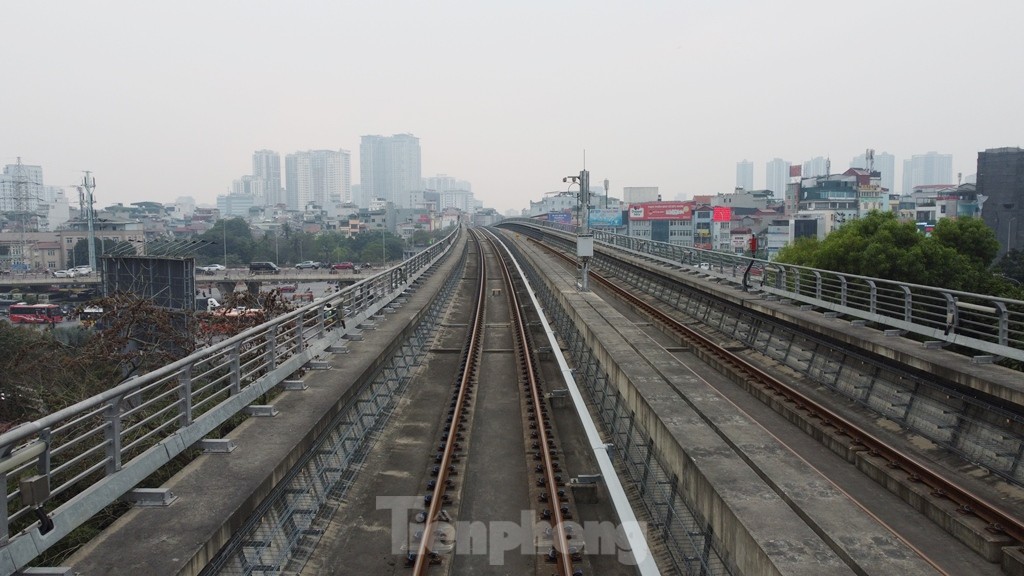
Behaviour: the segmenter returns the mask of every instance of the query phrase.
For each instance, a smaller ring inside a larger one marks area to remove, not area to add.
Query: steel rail
[[[498,257],[504,279],[508,288],[508,298],[510,302],[510,310],[513,320],[517,352],[523,368],[523,374],[528,382],[533,408],[538,424],[539,440],[544,471],[545,483],[552,512],[551,520],[556,541],[555,551],[558,558],[559,573],[563,576],[573,576],[573,561],[561,509],[554,463],[550,452],[552,448],[544,421],[546,417],[543,413],[540,389],[537,374],[529,348],[529,341],[525,323],[522,316],[519,295],[514,289],[512,274],[493,237],[487,238]]]
[[[851,444],[863,446],[870,454],[885,458],[891,467],[903,470],[911,480],[928,486],[936,496],[946,498],[957,505],[960,512],[972,514],[987,523],[989,531],[1003,533],[1020,543],[1024,543],[1024,521],[997,505],[971,493],[968,489],[943,476],[915,458],[901,452],[854,423],[781,381],[742,357],[727,350],[699,332],[666,314],[659,309],[635,296],[592,270],[591,275],[607,288],[631,304],[639,308],[709,354],[732,365],[735,371],[742,371],[746,377],[781,395],[796,406],[805,410],[810,416],[819,418],[823,425],[834,427],[838,433],[851,437]],[[576,263],[574,259],[539,242],[543,247],[570,263]]]
[[[478,264],[479,268],[476,304],[462,362],[462,372],[459,377],[458,392],[452,420],[449,426],[436,483],[425,521],[424,531],[419,543],[413,571],[414,576],[423,576],[430,565],[434,532],[446,492],[449,468],[453,463],[457,434],[466,401],[466,395],[476,377],[483,343],[484,308],[486,283],[486,272],[482,243],[472,235],[478,247]]]

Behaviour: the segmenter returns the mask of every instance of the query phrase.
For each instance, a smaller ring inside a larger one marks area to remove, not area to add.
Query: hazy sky
[[[352,152],[353,184],[358,183],[360,135],[412,133],[421,140],[423,176],[445,174],[471,181],[476,198],[500,210],[523,208],[549,191],[566,189],[561,179],[582,169],[585,153],[593,184],[609,178],[613,196],[625,186],[659,186],[665,198],[732,191],[737,160],[755,161],[755,187],[764,186],[764,163],[776,156],[797,163],[818,155],[831,155],[834,173],[867,148],[897,156],[897,191],[903,158],[931,151],[953,154],[954,173],[974,174],[979,149],[1024,145],[1024,44],[1021,40],[1024,3],[1015,0],[755,1],[726,0],[620,1],[229,1],[12,1],[0,13],[0,111],[0,165],[21,161],[43,166],[45,184],[67,186],[78,182],[86,168],[95,174],[99,205],[146,200],[169,202],[186,194],[211,205],[239,176],[251,173],[251,152],[268,147],[284,155],[300,150],[345,148]]]

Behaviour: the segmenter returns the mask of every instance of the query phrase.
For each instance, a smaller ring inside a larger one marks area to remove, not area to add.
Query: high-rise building
[[[460,180],[450,176],[442,174],[436,176],[424,178],[424,189],[438,192],[438,210],[443,210],[447,208],[455,208],[468,213],[473,212],[473,196],[471,190],[471,185],[468,181]]]
[[[750,191],[754,189],[754,164],[750,161],[744,160],[736,164],[736,188],[740,188],[746,191]]]
[[[412,208],[411,193],[422,189],[421,172],[421,157],[419,139],[411,134],[399,134],[388,137],[373,135],[362,136],[360,150],[360,186],[362,202],[370,202],[378,198],[392,203],[399,208]],[[359,203],[362,208],[369,204]]]
[[[913,155],[911,159],[904,160],[903,171],[903,188],[902,193],[906,195],[912,193],[915,187],[923,185],[945,185],[952,186],[956,184],[953,179],[952,166],[953,159],[951,154],[940,154],[936,152],[929,152],[922,155]]]
[[[323,207],[329,204],[342,202],[351,197],[350,164],[350,153],[345,150],[312,150],[287,155],[285,160],[286,202],[289,210],[304,210],[310,203]]]
[[[880,173],[880,185],[891,192],[895,192],[894,188],[895,172],[895,157],[888,152],[874,153],[871,169]],[[863,153],[853,158],[850,163],[850,168],[854,168],[869,169],[867,155]]]
[[[265,187],[266,181],[251,175],[246,175],[232,182],[231,194],[253,196],[253,205],[259,206],[272,205],[275,203],[268,202]]]
[[[803,163],[801,176],[804,178],[811,178],[821,176],[828,176],[831,170],[830,159],[826,157],[819,156],[811,159]]]
[[[979,198],[984,197],[981,214],[982,219],[995,233],[1000,245],[1000,256],[1013,249],[1024,250],[1024,234],[1021,229],[1024,224],[1024,148],[1006,148],[988,149],[978,154],[976,191]]]
[[[791,163],[780,158],[776,158],[766,163],[766,189],[770,190],[774,193],[776,198],[782,198],[786,189],[786,185],[789,181],[790,168]]]
[[[253,153],[252,161],[253,165],[252,172],[253,179],[261,181],[265,205],[274,205],[284,202],[281,185],[281,163],[280,156],[277,152],[270,150],[259,150]]]

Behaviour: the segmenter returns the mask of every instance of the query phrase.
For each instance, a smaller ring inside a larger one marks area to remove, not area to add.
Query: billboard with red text
[[[693,201],[687,202],[654,202],[635,204],[631,204],[629,208],[629,220],[688,220],[692,218]]]

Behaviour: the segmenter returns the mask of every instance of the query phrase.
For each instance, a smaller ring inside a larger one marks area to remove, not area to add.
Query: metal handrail
[[[960,346],[981,356],[1002,357],[1024,362],[1024,301],[812,268],[639,238],[598,230],[591,230],[596,241],[607,249],[615,249],[657,259],[662,264],[679,267],[742,284],[748,265],[759,272],[752,288],[775,297],[801,303],[950,345]],[[518,225],[555,231],[569,241],[575,233],[574,225],[521,218],[503,220],[499,226]]]
[[[341,337],[340,332],[328,333],[329,309],[340,315],[347,310],[355,324],[377,312],[450,250],[462,229],[457,229],[441,241],[401,263],[347,287],[139,377],[132,378],[90,398],[0,434],[0,471],[6,504],[0,517],[0,573],[7,574],[10,567],[16,570],[125,493],[284,380]],[[61,504],[47,513],[42,508],[55,500]]]

